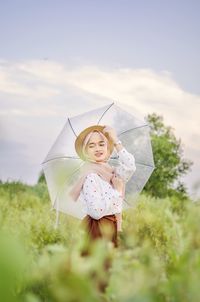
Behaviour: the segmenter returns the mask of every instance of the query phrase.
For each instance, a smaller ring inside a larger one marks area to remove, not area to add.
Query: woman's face
[[[90,160],[95,160],[93,161],[100,162],[106,160],[107,160],[108,152],[107,142],[103,140],[102,136],[97,132],[94,132],[91,136],[86,146],[86,148],[85,150]]]

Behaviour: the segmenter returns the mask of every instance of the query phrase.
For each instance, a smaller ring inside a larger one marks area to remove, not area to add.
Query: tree
[[[39,184],[40,183],[45,183],[45,178],[43,170],[42,170],[39,175],[37,183]]]
[[[183,158],[183,149],[181,145],[181,139],[176,139],[176,138],[173,132],[173,128],[169,126],[165,126],[163,122],[163,117],[155,113],[147,115],[145,119],[148,123],[150,127],[150,132],[152,144],[155,166],[156,167],[149,180],[145,186],[144,190],[154,196],[159,197],[164,197],[168,196],[175,195],[179,197],[186,198],[187,196],[187,189],[184,183],[180,182],[180,177],[186,174],[190,169],[192,162]]]

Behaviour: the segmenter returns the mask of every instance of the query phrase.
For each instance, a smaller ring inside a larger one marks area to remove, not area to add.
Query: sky
[[[137,116],[143,117],[154,112],[163,116],[165,124],[173,127],[175,136],[181,139],[185,158],[193,161],[192,169],[183,179],[187,186],[191,195],[200,194],[200,159],[199,155],[200,147],[199,121],[200,105],[200,38],[200,21],[199,17],[200,1],[172,0],[166,1],[102,0],[40,1],[0,0],[0,166],[0,180],[20,180],[30,184],[36,183],[41,169],[41,163],[49,149],[65,123],[67,117],[117,101],[123,106],[129,106]]]

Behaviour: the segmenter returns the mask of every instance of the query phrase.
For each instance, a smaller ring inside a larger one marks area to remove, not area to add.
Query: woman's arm
[[[119,165],[115,168],[116,174],[120,177],[126,182],[129,180],[136,170],[135,160],[134,156],[130,153],[123,147],[118,153]]]
[[[119,162],[119,166],[117,167],[116,168],[116,172],[120,178],[121,177],[125,182],[127,182],[136,170],[135,159],[133,155],[126,150],[118,138],[115,130],[112,128],[108,126],[107,125],[104,129],[104,132],[108,134],[112,141],[114,145],[118,155]]]

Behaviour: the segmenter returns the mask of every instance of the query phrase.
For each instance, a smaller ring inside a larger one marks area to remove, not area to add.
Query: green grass
[[[200,277],[200,203],[189,200],[179,200],[175,198],[156,199],[144,195],[140,196],[136,207],[127,212],[123,213],[123,231],[119,236],[120,245],[118,249],[114,249],[102,239],[92,246],[90,257],[80,256],[85,243],[84,231],[80,226],[80,221],[64,214],[60,214],[60,224],[58,229],[54,229],[55,217],[55,212],[50,210],[50,203],[48,193],[45,184],[41,183],[32,187],[17,182],[0,184],[0,296],[0,301],[47,302],[105,301],[128,302],[173,302],[200,301],[199,281]],[[103,269],[104,262],[108,257],[112,263],[108,276]],[[106,279],[108,284],[105,294],[99,293],[99,284]]]

